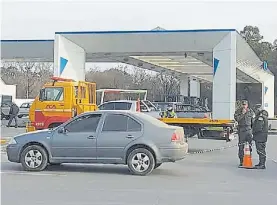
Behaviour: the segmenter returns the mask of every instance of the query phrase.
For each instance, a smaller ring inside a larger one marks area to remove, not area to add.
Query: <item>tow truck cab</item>
[[[55,127],[65,122],[69,119],[77,115],[87,111],[94,111],[97,109],[96,100],[96,84],[94,83],[79,81],[77,82],[71,79],[57,78],[59,77],[53,77],[51,82],[46,83],[40,91],[39,95],[35,99],[33,103],[30,108],[29,115],[30,122],[27,126],[27,131],[31,131],[44,129],[51,128]]]

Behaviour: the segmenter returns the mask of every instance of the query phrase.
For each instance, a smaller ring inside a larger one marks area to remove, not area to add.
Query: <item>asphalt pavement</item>
[[[151,175],[142,177],[130,175],[126,166],[116,165],[106,165],[64,164],[60,166],[50,166],[43,172],[24,172],[20,164],[7,162],[6,154],[2,151],[1,162],[1,180],[2,196],[1,200],[3,205],[47,205],[51,204],[56,205],[148,205],[182,205],[186,204],[203,205],[213,205],[217,204],[232,205],[248,204],[255,205],[265,204],[270,205],[276,205],[277,199],[277,163],[272,160],[277,160],[277,136],[270,136],[267,151],[269,158],[273,158],[267,161],[267,170],[255,170],[241,169],[237,168],[238,163],[237,154],[236,140],[229,143],[222,141],[204,140],[190,139],[190,153],[184,160],[174,163],[166,163],[154,171]],[[4,135],[19,131],[14,128],[9,128]],[[257,163],[257,156],[254,152],[253,163]]]

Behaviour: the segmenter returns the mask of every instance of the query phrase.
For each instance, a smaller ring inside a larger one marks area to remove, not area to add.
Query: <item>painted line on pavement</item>
[[[189,152],[188,155],[201,154],[209,152],[217,151],[221,151],[227,149],[232,148],[237,146],[237,144],[232,144],[232,145],[221,147],[220,148],[206,149],[198,151],[193,152]]]
[[[1,171],[0,174],[3,175],[1,174],[17,175],[23,175],[38,176],[67,176],[66,174],[54,173],[36,173],[32,172],[18,171]]]

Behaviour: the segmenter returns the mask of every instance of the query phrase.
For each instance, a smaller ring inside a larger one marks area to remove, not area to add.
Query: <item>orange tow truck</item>
[[[38,96],[35,99],[30,108],[29,115],[29,119],[30,121],[27,125],[27,132],[44,129],[56,127],[65,122],[71,118],[81,113],[88,111],[94,111],[97,109],[96,100],[96,85],[95,83],[80,81],[77,82],[71,79],[67,79],[56,77],[52,77],[52,82],[46,83],[40,91]]]

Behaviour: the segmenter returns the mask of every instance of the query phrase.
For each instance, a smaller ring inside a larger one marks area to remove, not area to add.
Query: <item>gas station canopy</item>
[[[162,30],[140,31],[108,31],[58,32],[55,33],[55,40],[1,40],[2,60],[23,61],[54,62],[55,75],[65,77],[70,77],[74,76],[77,79],[84,79],[85,66],[85,62],[119,62],[128,64],[154,71],[161,72],[168,72],[176,74],[183,78],[186,76],[191,76],[199,80],[213,82],[213,105],[214,116],[221,118],[232,118],[235,104],[235,83],[262,83],[263,85],[271,88],[274,77],[248,44],[239,34],[235,29],[202,29],[198,30]],[[274,102],[271,95],[269,104],[264,100],[263,104],[266,105],[270,104],[271,110]],[[224,105],[231,106],[224,114],[222,111]]]
[[[210,30],[178,30],[126,31],[80,32],[56,32],[56,35],[61,35],[84,49],[86,53],[86,62],[120,62],[160,72],[160,71],[182,73],[204,80],[212,82],[213,76],[213,47],[231,31],[236,31],[233,29],[212,29]],[[54,62],[54,40],[1,40],[2,59],[8,61],[23,61]],[[237,82],[253,83],[262,82],[264,71],[261,69],[262,63],[249,45],[244,40],[237,32]],[[247,72],[245,66],[252,69]],[[271,73],[268,69],[266,73]]]

